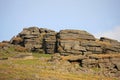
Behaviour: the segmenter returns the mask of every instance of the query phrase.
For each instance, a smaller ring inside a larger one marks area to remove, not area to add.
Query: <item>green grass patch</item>
[[[33,56],[38,58],[43,57],[49,58],[53,55],[49,54],[39,53],[33,53]]]
[[[25,65],[34,65],[39,64],[39,60],[37,59],[29,59],[27,60],[16,60],[15,59],[14,64]]]
[[[14,53],[10,54],[12,53],[0,52],[0,57],[1,59],[11,57],[15,56],[15,54]]]
[[[102,71],[100,70],[102,69],[95,67],[90,69],[94,70],[96,72]]]

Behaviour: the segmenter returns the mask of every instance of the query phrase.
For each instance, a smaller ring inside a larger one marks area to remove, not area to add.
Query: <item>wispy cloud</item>
[[[120,41],[120,26],[118,26],[110,30],[105,32],[99,33],[95,35],[97,38],[102,37],[106,37]]]

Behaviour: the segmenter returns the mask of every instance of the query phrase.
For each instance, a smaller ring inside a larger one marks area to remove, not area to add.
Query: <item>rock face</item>
[[[73,54],[77,55],[82,54],[82,55],[90,52],[93,53],[102,53],[102,50],[100,45],[95,42],[95,40],[96,40],[94,36],[89,33],[85,31],[77,30],[61,30],[58,34],[57,36],[58,40],[57,38],[58,42],[57,44],[58,48],[58,51],[59,53],[67,55],[68,54]]]
[[[58,33],[60,34],[58,35],[60,39],[65,40],[89,40],[94,41],[95,40],[94,36],[85,31],[79,30],[62,30]]]
[[[56,51],[56,33],[54,32],[52,33],[47,33],[44,38],[43,41],[43,42],[45,53],[55,53]]]
[[[105,50],[102,52],[109,53],[117,53],[118,52],[119,54],[120,50],[120,42],[119,42],[116,40],[111,39],[103,37],[101,37],[100,40],[101,41],[108,44],[110,46],[103,46],[103,50]]]
[[[119,53],[120,51],[120,42],[119,42],[116,40],[108,39],[110,38],[101,37],[100,40],[98,40],[91,34],[85,31],[81,30],[62,30],[59,32],[58,33],[52,30],[47,29],[43,28],[33,27],[29,27],[31,28],[24,28],[22,32],[20,32],[17,36],[12,38],[10,41],[11,44],[19,45],[23,46],[31,51],[36,51],[42,53],[60,53],[62,55],[68,55],[72,54],[77,55],[82,55],[98,53]]]
[[[10,42],[13,44],[16,44],[21,45],[30,50],[31,51],[35,51],[43,53],[45,52],[43,51],[47,52],[47,50],[45,49],[48,49],[44,46],[48,45],[46,41],[47,37],[44,36],[47,36],[49,34],[53,35],[51,34],[56,32],[55,31],[42,28],[38,29],[40,28],[35,27],[31,27],[29,28],[24,28],[22,32],[20,32],[17,36],[12,38]],[[19,40],[17,40],[18,37]]]

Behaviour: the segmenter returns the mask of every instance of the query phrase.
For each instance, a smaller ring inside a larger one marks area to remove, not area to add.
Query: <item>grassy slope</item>
[[[67,65],[68,64],[63,62],[61,63],[57,62],[53,63],[55,62],[49,62],[46,60],[50,59],[51,55],[47,54],[41,54],[33,53],[34,59],[26,60],[0,60],[0,80],[116,80],[113,78],[108,78],[96,75],[80,73],[81,72],[77,73],[71,72],[67,72],[66,69],[72,69],[71,66]],[[26,53],[23,48],[14,46],[11,46],[6,49],[0,49],[0,59],[5,58],[11,57],[17,55],[15,54],[24,53],[22,54]]]
[[[40,59],[36,58],[31,60],[0,60],[0,80],[15,80],[19,79],[24,80],[40,80],[38,79],[43,80],[116,80],[113,78],[108,78],[95,75],[87,74],[80,74],[82,73],[77,74],[63,71],[57,69],[57,68],[55,69],[53,68],[54,66],[53,62],[52,64],[46,60],[50,58],[50,55],[38,54],[34,54],[35,57],[38,56],[40,57]],[[57,67],[62,67],[62,65],[58,65]]]

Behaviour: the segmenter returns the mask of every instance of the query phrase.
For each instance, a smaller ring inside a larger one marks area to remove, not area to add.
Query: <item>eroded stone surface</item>
[[[120,51],[120,42],[119,42],[116,40],[111,39],[103,37],[100,38],[100,40],[98,40],[91,34],[85,31],[81,30],[61,30],[60,32],[56,32],[53,30],[51,30],[43,28],[34,27],[30,27],[28,28],[24,28],[22,32],[20,32],[17,36],[12,38],[10,41],[11,44],[19,45],[23,46],[31,51],[36,51],[42,53],[56,53],[56,52],[61,54],[68,55],[72,54],[77,55],[83,55],[90,52],[91,53],[109,53],[119,53]]]

